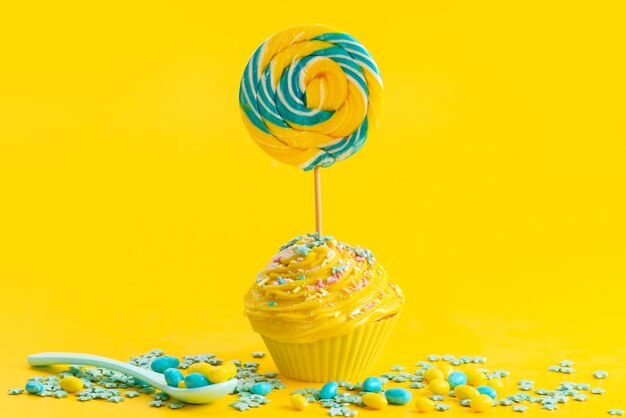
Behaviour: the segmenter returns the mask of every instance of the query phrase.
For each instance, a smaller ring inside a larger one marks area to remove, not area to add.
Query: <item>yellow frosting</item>
[[[255,282],[244,297],[245,311],[255,331],[276,341],[294,343],[307,343],[348,333],[358,326],[383,319],[398,313],[404,301],[403,294],[398,286],[388,281],[385,269],[378,263],[369,250],[351,246],[337,241],[330,237],[319,237],[316,233],[295,238],[284,245],[264,270],[260,272]]]

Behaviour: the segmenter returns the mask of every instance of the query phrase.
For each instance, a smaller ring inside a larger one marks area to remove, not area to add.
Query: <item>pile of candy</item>
[[[239,400],[230,405],[236,409],[244,410],[270,402],[265,396],[273,389],[281,389],[286,387],[274,373],[257,374],[258,362],[242,362],[238,360],[224,362],[213,354],[205,354],[184,356],[182,362],[178,358],[164,355],[162,350],[155,349],[147,353],[130,358],[130,364],[164,374],[167,383],[171,386],[193,388],[225,381],[235,377],[240,381],[233,394],[238,396]],[[63,371],[57,376],[36,376],[29,379],[24,389],[16,388],[8,390],[9,395],[17,395],[26,392],[44,397],[65,398],[71,393],[80,401],[101,400],[116,403],[145,394],[151,395],[152,399],[148,404],[153,407],[161,407],[166,405],[173,410],[185,407],[185,403],[170,401],[170,396],[126,374],[102,368],[70,366],[67,370]],[[259,352],[253,352],[252,357],[261,358],[266,354]]]
[[[505,370],[490,371],[482,366],[487,360],[483,357],[462,357],[429,355],[427,361],[416,362],[417,369],[412,373],[407,372],[405,366],[393,365],[390,373],[369,377],[362,382],[354,383],[343,381],[326,383],[320,388],[309,388],[292,391],[290,399],[291,405],[295,410],[303,410],[313,403],[317,403],[328,410],[330,416],[356,416],[360,407],[379,411],[390,405],[406,405],[414,398],[415,411],[421,412],[449,410],[457,405],[471,408],[477,412],[485,412],[494,407],[510,407],[513,412],[526,412],[533,403],[547,410],[558,410],[558,405],[573,400],[580,402],[605,393],[604,389],[586,383],[562,382],[554,389],[535,388],[535,382],[530,380],[517,380],[518,393],[503,397],[505,382],[511,374]],[[239,411],[244,411],[270,403],[267,397],[273,390],[286,388],[276,372],[258,373],[259,363],[234,360],[225,363],[213,354],[185,356],[181,362],[178,358],[165,355],[161,349],[131,358],[129,363],[164,374],[167,383],[171,386],[193,388],[222,382],[235,377],[240,381],[231,395],[238,397],[228,405]],[[57,376],[37,376],[29,379],[24,388],[9,389],[9,394],[14,395],[26,392],[44,397],[65,398],[71,393],[80,401],[101,400],[116,403],[145,394],[151,395],[150,407],[166,406],[175,409],[183,407],[184,403],[170,401],[169,396],[136,379],[119,372],[101,368],[71,366]],[[564,359],[559,366],[549,366],[549,372],[555,367],[572,369],[573,362]],[[595,379],[608,379],[608,372],[600,370],[591,373]],[[610,409],[607,414],[620,416],[625,412],[620,409]],[[266,354],[254,351],[252,358],[262,358]],[[397,386],[406,383],[407,388]]]

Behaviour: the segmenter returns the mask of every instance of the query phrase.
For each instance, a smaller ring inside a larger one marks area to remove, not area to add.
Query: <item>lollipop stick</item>
[[[314,185],[315,207],[315,219],[316,231],[321,237],[322,231],[322,218],[321,195],[320,172],[320,167],[314,167]]]

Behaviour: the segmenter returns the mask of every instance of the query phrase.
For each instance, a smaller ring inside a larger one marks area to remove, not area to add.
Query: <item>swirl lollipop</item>
[[[279,161],[308,170],[315,169],[316,199],[316,210],[319,204],[319,167],[327,167],[356,153],[364,144],[370,127],[377,126],[382,100],[382,82],[378,68],[369,52],[353,37],[324,25],[303,25],[287,29],[274,35],[261,44],[254,53],[245,68],[241,81],[239,97],[244,123],[255,142],[267,153]],[[319,232],[321,220],[317,222]]]

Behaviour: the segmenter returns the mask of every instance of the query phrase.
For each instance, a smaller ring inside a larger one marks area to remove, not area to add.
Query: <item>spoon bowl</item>
[[[238,383],[238,379],[232,379],[224,382],[202,387],[188,389],[169,386],[166,382],[163,375],[159,373],[116,360],[100,356],[77,353],[55,352],[47,352],[30,355],[27,360],[31,366],[44,366],[60,364],[82,365],[99,367],[109,369],[123,373],[138,379],[158,389],[172,397],[182,402],[193,404],[202,404],[212,402],[230,393],[234,390]]]

